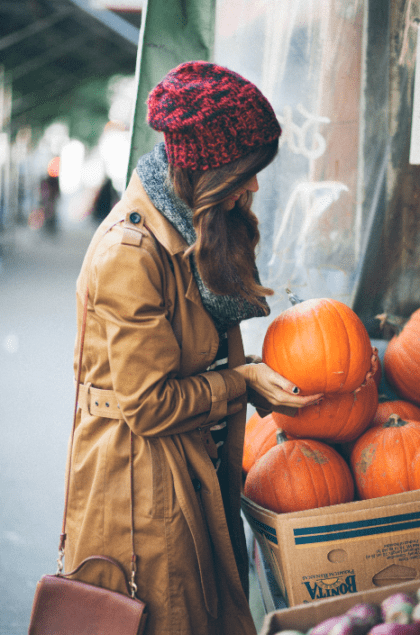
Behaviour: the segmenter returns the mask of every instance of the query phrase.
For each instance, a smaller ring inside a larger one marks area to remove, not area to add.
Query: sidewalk
[[[0,466],[0,635],[26,635],[36,582],[43,573],[55,572],[63,502],[64,469],[67,441],[71,425],[74,395],[72,365],[75,330],[75,284],[84,254],[94,228],[88,224],[50,237],[21,227],[1,243],[0,278],[0,372],[2,392]]]

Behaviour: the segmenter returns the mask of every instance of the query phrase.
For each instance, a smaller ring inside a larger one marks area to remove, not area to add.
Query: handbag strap
[[[68,574],[63,574],[63,560],[65,553],[66,527],[72,460],[72,455],[78,407],[79,391],[87,317],[89,290],[88,285],[85,294],[83,312],[82,324],[78,346],[79,350],[74,411],[73,416],[73,423],[69,448],[69,455],[67,468],[64,507],[62,526],[59,545],[59,556],[57,560],[58,566],[56,574],[64,577],[77,573],[86,562],[94,560],[100,560],[109,562],[115,565],[123,572],[129,594],[134,598],[137,591],[137,586],[135,582],[135,578],[137,570],[137,557],[135,552],[134,535],[134,476],[133,463],[134,445],[133,432],[130,430],[130,451],[129,455],[130,477],[130,508],[131,530],[132,553],[131,562],[131,577],[129,582],[127,582],[125,571],[119,562],[107,556],[91,556],[82,561],[78,567]]]
[[[95,556],[90,556],[84,559],[75,569],[70,572],[66,573],[61,573],[60,576],[66,578],[76,574],[89,562],[96,561],[103,561],[109,563],[118,568],[124,577],[124,579],[126,586],[127,592],[130,596],[131,592],[131,586],[127,580],[126,573],[124,567],[115,559],[111,557],[102,555],[93,555]]]

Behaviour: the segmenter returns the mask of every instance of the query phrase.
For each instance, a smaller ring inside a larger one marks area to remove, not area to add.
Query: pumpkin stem
[[[396,414],[391,414],[388,420],[383,424],[383,428],[396,427],[402,427],[406,425],[407,423],[408,422],[402,419]]]
[[[405,318],[401,316],[397,316],[387,313],[383,313],[375,316],[375,319],[379,320],[379,327],[382,331],[386,325],[390,327],[395,332],[393,333],[399,334],[402,330],[407,322],[409,318]]]
[[[304,301],[294,294],[288,289],[286,287],[286,292],[288,295],[289,300],[293,306],[302,302]]]
[[[283,443],[288,440],[286,435],[283,430],[279,428],[276,432],[276,436],[277,444],[279,445]]]

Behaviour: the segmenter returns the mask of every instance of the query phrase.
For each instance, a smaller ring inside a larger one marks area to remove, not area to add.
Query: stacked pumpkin
[[[356,441],[350,455],[350,462],[355,478],[359,498],[368,499],[410,490],[420,489],[420,407],[420,339],[419,335],[420,319],[420,308],[409,319],[403,321],[400,332],[394,335],[386,347],[384,359],[384,370],[387,380],[402,400],[379,403],[376,413],[364,435]]]
[[[355,313],[343,303],[329,299],[302,301],[283,312],[270,324],[264,340],[263,361],[298,386],[302,395],[324,393],[324,399],[318,404],[299,409],[294,418],[274,413],[262,419],[256,412],[247,423],[243,467],[246,476],[244,494],[256,503],[277,513],[297,511],[352,501],[356,484],[357,497],[363,499],[420,487],[420,457],[416,469],[406,469],[405,480],[399,479],[394,492],[384,476],[385,456],[380,444],[385,436],[393,446],[402,448],[410,464],[420,446],[420,412],[399,410],[392,405],[386,419],[384,404],[378,404],[378,389],[381,367],[364,325]],[[390,472],[399,470],[395,461],[389,465]],[[407,415],[419,421],[402,421]],[[351,459],[345,461],[346,449]],[[417,408],[409,403],[408,408]]]
[[[401,331],[393,336],[388,345],[385,352],[384,363],[384,367],[387,378],[390,383],[401,397],[420,406],[420,309],[417,309],[405,323]]]

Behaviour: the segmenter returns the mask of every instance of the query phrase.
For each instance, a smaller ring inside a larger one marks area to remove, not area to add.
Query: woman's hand
[[[251,363],[234,368],[244,377],[248,387],[254,390],[265,398],[273,406],[273,410],[280,406],[290,406],[295,408],[299,408],[316,403],[323,398],[323,393],[307,396],[303,396],[299,395],[299,388],[282,376],[263,363]]]

